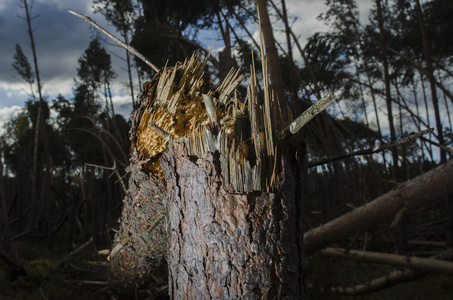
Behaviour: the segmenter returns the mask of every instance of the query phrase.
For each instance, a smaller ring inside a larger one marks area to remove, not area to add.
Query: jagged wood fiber
[[[190,155],[201,156],[209,152],[219,151],[221,158],[221,171],[227,186],[231,186],[235,192],[247,192],[253,190],[272,190],[271,179],[274,173],[272,166],[275,160],[274,153],[275,139],[270,115],[272,98],[268,97],[263,105],[259,103],[255,76],[250,80],[248,88],[248,97],[244,103],[235,97],[235,90],[243,79],[238,70],[233,69],[223,81],[217,85],[211,86],[210,81],[204,77],[203,69],[205,66],[195,54],[183,63],[171,68],[164,68],[152,81],[145,84],[140,107],[134,115],[134,125],[131,132],[133,148],[137,151],[137,158],[142,161],[146,160],[148,169],[153,172],[161,172],[159,162],[161,153],[173,144],[183,142],[187,145]],[[213,129],[203,98],[210,97],[215,107],[215,112],[220,122],[219,130]],[[172,136],[168,141],[158,134],[148,125],[151,122]]]

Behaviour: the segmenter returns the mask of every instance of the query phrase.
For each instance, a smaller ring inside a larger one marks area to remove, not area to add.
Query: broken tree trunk
[[[308,256],[316,251],[328,246],[344,240],[349,236],[358,233],[363,232],[381,223],[394,219],[397,214],[403,210],[417,207],[446,195],[453,195],[453,160],[402,184],[395,189],[360,207],[323,225],[309,231],[304,234],[304,247]]]
[[[305,261],[302,245],[301,190],[305,154],[303,143],[282,143],[282,134],[276,130],[275,105],[268,92],[262,100],[257,97],[255,75],[250,79],[246,101],[236,98],[236,88],[243,78],[233,69],[224,81],[213,87],[203,75],[204,65],[194,56],[182,64],[161,70],[152,81],[145,84],[139,107],[134,114],[131,132],[132,150],[130,185],[115,246],[111,253],[111,273],[118,287],[125,280],[128,288],[152,284],[151,272],[162,264],[163,253],[166,247],[169,277],[169,291],[171,299],[306,299],[304,279]]]
[[[304,299],[303,264],[299,212],[294,189],[296,182],[291,172],[284,174],[279,187],[275,193],[250,192],[246,193],[229,193],[219,172],[219,160],[215,154],[209,153],[195,161],[189,157],[186,147],[182,144],[177,144],[169,151],[164,153],[161,163],[167,182],[167,190],[166,207],[168,216],[169,290],[172,299]]]

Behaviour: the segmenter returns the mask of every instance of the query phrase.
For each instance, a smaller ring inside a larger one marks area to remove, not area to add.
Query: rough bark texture
[[[323,225],[309,231],[304,236],[304,244],[306,253],[310,254],[325,247],[345,239],[349,236],[372,228],[379,224],[393,219],[399,211],[404,208],[411,209],[447,195],[453,195],[453,161],[450,161],[401,185],[397,188],[358,208],[351,212]]]
[[[132,163],[129,168],[130,175],[128,193],[124,200],[124,206],[119,231],[115,239],[115,246],[111,253],[110,257],[111,263],[110,282],[114,289],[123,293],[127,293],[141,286],[153,284],[152,273],[156,274],[160,271],[166,272],[165,256],[166,252],[166,237],[165,218],[162,218],[163,210],[162,197],[163,199],[164,186],[162,180],[152,175],[148,175],[141,169],[139,165]],[[157,283],[159,286],[163,283]]]
[[[168,224],[167,230],[168,236],[169,290],[171,299],[306,299],[303,280],[304,264],[302,248],[301,224],[298,217],[299,207],[295,201],[297,183],[291,172],[281,173],[279,191],[275,193],[266,193],[252,192],[245,194],[228,193],[220,174],[218,157],[214,154],[208,153],[196,161],[188,155],[186,147],[182,144],[177,144],[171,150],[164,153],[160,163],[166,180],[167,197],[165,201]]]

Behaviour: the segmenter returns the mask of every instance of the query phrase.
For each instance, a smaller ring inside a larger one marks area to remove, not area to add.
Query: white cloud
[[[17,105],[13,105],[15,106],[0,108],[0,134],[1,136],[4,132],[4,130],[3,125],[8,122],[19,113],[22,109],[22,107]]]

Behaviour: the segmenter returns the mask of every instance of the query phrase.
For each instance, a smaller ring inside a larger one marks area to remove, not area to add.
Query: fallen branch
[[[359,232],[363,232],[380,224],[392,220],[399,211],[405,207],[410,209],[417,207],[435,200],[445,195],[453,194],[453,160],[446,163],[430,171],[400,185],[395,189],[358,208],[323,225],[309,231],[304,234],[304,245],[307,256],[325,247],[346,239],[350,236]]]
[[[86,22],[93,26],[105,34],[114,41],[122,47],[140,59],[153,69],[156,73],[160,70],[133,47],[130,45],[128,45],[111,34],[106,30],[93,21],[92,19],[87,16],[78,13],[71,10],[68,10],[68,12],[76,16],[81,18]]]
[[[54,270],[58,270],[63,267],[65,263],[73,257],[77,255],[86,248],[90,246],[93,242],[93,238],[92,236],[89,240],[79,247],[73,251],[71,252],[58,263],[54,268]]]
[[[109,284],[109,282],[103,281],[97,281],[79,280],[67,280],[64,282],[80,285],[85,285],[102,286],[108,286]]]
[[[439,242],[441,241],[435,241],[415,240],[408,240],[407,243],[408,245],[412,245],[416,246],[434,248],[440,248],[445,249],[446,247],[446,243],[445,241]],[[381,243],[394,243],[394,239],[376,239],[374,242],[378,244]],[[361,241],[365,243],[372,241],[372,239],[370,238],[364,238],[358,237],[353,240]],[[348,240],[352,240],[352,238],[348,238]]]
[[[411,135],[403,138],[399,140],[386,144],[372,148],[363,150],[359,150],[354,152],[329,158],[324,159],[317,161],[308,163],[308,168],[314,167],[320,165],[329,163],[333,161],[342,160],[350,157],[368,155],[378,153],[387,150],[392,147],[399,146],[412,140],[423,135],[433,132],[435,128],[430,128]]]
[[[446,151],[446,152],[453,153],[453,148],[445,146],[435,142],[423,137],[421,137],[422,140],[433,145],[442,149]]]
[[[410,269],[432,273],[440,273],[449,275],[453,275],[453,262],[446,261],[430,258],[424,258],[404,256],[395,254],[374,252],[353,250],[347,250],[339,248],[328,248],[318,251],[320,255],[332,257],[352,259],[357,261],[382,264],[388,264],[397,267],[402,267]]]
[[[412,281],[423,277],[429,274],[428,272],[405,269],[406,270],[402,270],[394,271],[385,276],[374,279],[366,283],[357,285],[352,287],[332,287],[331,291],[341,294],[349,295],[354,296],[369,293],[376,290],[386,288],[404,282]],[[446,260],[452,258],[452,249],[450,249],[440,253],[432,258],[440,260]]]

